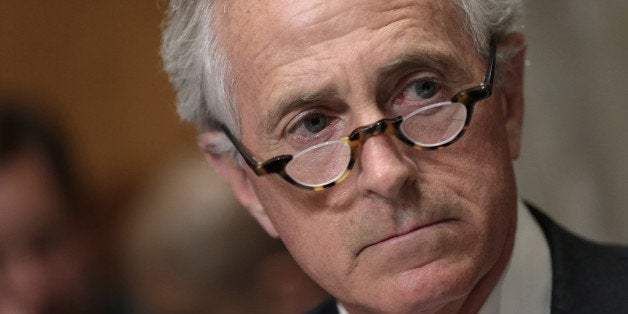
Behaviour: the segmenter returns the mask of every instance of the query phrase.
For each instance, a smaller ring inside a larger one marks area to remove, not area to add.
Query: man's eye
[[[418,108],[427,106],[440,101],[444,101],[443,97],[445,90],[444,86],[439,79],[428,77],[421,78],[417,78],[409,82],[398,95],[394,99],[392,103],[396,114],[404,115],[409,113]]]
[[[321,113],[316,113],[308,116],[304,118],[301,122],[301,130],[297,130],[297,132],[302,133],[316,134],[323,130],[329,123],[327,116]]]
[[[409,97],[419,99],[428,99],[434,96],[438,92],[440,87],[439,84],[433,81],[425,80],[421,80],[413,83],[408,87]]]
[[[284,135],[288,144],[295,148],[303,149],[313,145],[341,137],[345,131],[342,127],[342,120],[337,115],[328,113],[328,111],[311,110],[302,113],[295,119],[293,123],[287,126],[287,131]]]

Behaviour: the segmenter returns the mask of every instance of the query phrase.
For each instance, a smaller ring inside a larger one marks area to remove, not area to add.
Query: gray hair
[[[171,82],[177,90],[177,111],[182,119],[194,123],[201,131],[218,130],[221,122],[236,134],[240,133],[239,128],[235,101],[230,89],[231,84],[228,80],[229,63],[218,42],[213,17],[215,13],[214,0],[170,0],[167,16],[164,23],[161,52],[165,67]],[[466,15],[467,29],[472,37],[478,51],[484,54],[488,53],[489,37],[499,38],[516,31],[517,21],[521,14],[522,0],[451,0],[461,7]],[[232,149],[225,136],[210,144],[210,149],[216,153],[228,151]],[[503,52],[497,57],[502,59],[511,57],[515,51]]]

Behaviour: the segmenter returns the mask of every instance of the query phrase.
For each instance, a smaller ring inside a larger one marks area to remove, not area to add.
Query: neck
[[[496,286],[500,278],[504,272],[512,254],[514,243],[516,227],[516,215],[512,222],[507,239],[502,249],[502,253],[495,264],[487,274],[481,278],[468,296],[463,301],[459,307],[453,307],[444,311],[439,311],[439,313],[477,313],[480,309],[491,293]]]

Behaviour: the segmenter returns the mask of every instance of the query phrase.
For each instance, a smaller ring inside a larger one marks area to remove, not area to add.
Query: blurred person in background
[[[308,278],[300,269],[279,241],[270,238],[238,204],[225,182],[209,169],[201,158],[180,157],[157,174],[147,184],[131,205],[120,232],[119,244],[123,273],[130,298],[130,309],[132,313],[282,313],[289,314],[303,312],[326,298],[327,294]]]
[[[64,148],[56,128],[37,111],[35,107],[11,98],[3,98],[0,102],[0,313],[78,313],[87,310],[87,292],[85,243],[80,227],[81,215],[72,174]]]

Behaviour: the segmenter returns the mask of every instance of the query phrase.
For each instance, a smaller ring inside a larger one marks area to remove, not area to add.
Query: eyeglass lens
[[[467,111],[465,105],[458,103],[444,102],[435,104],[416,110],[405,117],[401,125],[401,130],[404,135],[416,144],[426,147],[433,147],[443,145],[454,139],[460,132],[463,129],[467,115]]]

